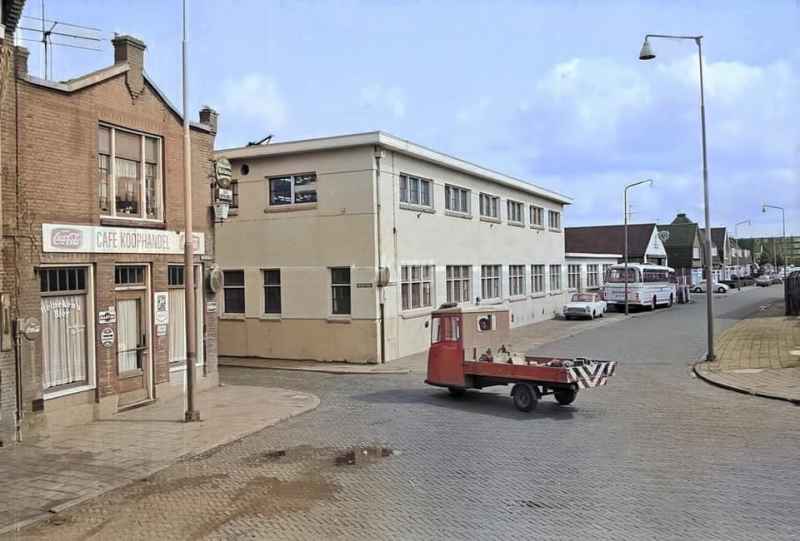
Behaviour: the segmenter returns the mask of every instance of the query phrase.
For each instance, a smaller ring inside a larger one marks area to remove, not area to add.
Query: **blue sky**
[[[703,212],[696,46],[692,42],[652,41],[658,58],[646,63],[637,59],[644,33],[703,34],[712,224],[729,226],[749,218],[753,226],[739,225],[740,236],[780,234],[780,213],[761,214],[762,201],[786,207],[787,231],[800,235],[800,3],[796,1],[516,1],[233,1],[189,0],[190,106],[195,113],[203,103],[217,108],[222,116],[217,148],[242,145],[272,133],[275,141],[380,129],[575,197],[565,216],[566,225],[622,223],[622,186],[643,178],[653,178],[656,185],[631,191],[632,222],[669,222],[679,210],[701,223]],[[146,69],[175,103],[180,103],[180,0],[95,1],[46,0],[47,18],[99,28],[108,40],[116,32],[133,34],[147,43]],[[104,41],[101,53],[58,47],[54,54],[54,79],[66,79],[106,65],[112,61],[111,42]],[[31,50],[30,71],[40,73],[40,45],[25,41]],[[40,0],[28,0],[25,16],[40,16]]]

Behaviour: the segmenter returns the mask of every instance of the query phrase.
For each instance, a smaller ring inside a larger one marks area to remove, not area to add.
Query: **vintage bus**
[[[676,298],[675,270],[667,266],[633,263],[629,263],[627,268],[628,296],[628,305],[643,307],[653,310],[658,306],[672,306]],[[625,302],[625,267],[622,263],[610,267],[606,272],[604,285],[602,290],[603,298],[609,307],[616,307],[623,309]]]

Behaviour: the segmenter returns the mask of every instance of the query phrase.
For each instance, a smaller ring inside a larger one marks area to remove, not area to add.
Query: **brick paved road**
[[[688,364],[703,352],[703,304],[695,304],[649,314],[544,346],[540,351],[563,354],[586,353],[623,361],[611,386],[581,394],[573,407],[558,408],[547,398],[532,415],[514,411],[505,388],[469,394],[459,401],[421,383],[418,375],[350,376],[226,368],[225,381],[305,390],[321,396],[322,405],[313,412],[171,468],[149,480],[57,516],[57,522],[26,532],[26,537],[165,539],[195,538],[344,539],[789,539],[800,530],[800,467],[800,409],[789,404],[740,395],[714,387],[692,377]],[[723,329],[778,293],[768,288],[732,295],[717,302],[718,326]]]

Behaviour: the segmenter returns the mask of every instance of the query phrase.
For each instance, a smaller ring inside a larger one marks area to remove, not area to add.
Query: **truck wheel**
[[[538,392],[530,384],[520,383],[513,386],[511,394],[514,404],[517,409],[524,412],[530,412],[536,407],[538,398]]]
[[[448,387],[448,390],[451,396],[456,397],[461,397],[465,394],[466,390],[467,389],[456,387]]]
[[[577,395],[577,390],[571,389],[555,389],[554,392],[554,396],[556,400],[560,405],[565,406],[571,404],[575,399]]]

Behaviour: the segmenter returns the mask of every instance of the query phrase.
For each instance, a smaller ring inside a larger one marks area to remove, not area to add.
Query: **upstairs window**
[[[307,173],[305,174],[290,175],[271,177],[268,180],[269,192],[269,206],[279,206],[310,203],[317,203],[317,176],[313,173]],[[238,207],[238,196],[236,203]]]
[[[543,209],[544,208],[532,205],[530,208],[530,221],[532,226],[536,226],[543,227],[544,223],[543,218]]]
[[[98,175],[97,202],[99,210],[103,215],[115,217],[154,220],[163,220],[162,197],[162,139],[124,129],[101,125],[98,128]]]
[[[401,174],[400,177],[400,199],[401,203],[428,207],[432,207],[432,180]]]
[[[449,185],[445,185],[445,201],[446,209],[450,211],[466,214],[470,214],[470,194],[469,190]]]
[[[560,212],[551,210],[548,213],[548,224],[550,229],[556,230],[560,230],[561,228]]]
[[[507,218],[509,223],[524,224],[524,206],[522,203],[510,200],[507,200]]]
[[[429,307],[432,305],[432,285],[433,267],[428,265],[401,266],[401,286],[402,310],[408,310]]]
[[[480,193],[480,216],[485,217],[499,219],[499,197],[494,196],[484,193]]]

